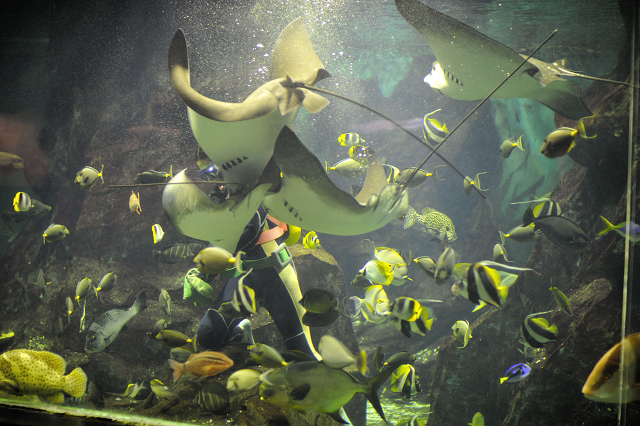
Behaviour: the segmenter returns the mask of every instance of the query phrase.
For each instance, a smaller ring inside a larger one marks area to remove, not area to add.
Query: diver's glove
[[[201,274],[197,268],[191,268],[184,277],[183,294],[183,298],[196,304],[200,303],[209,306],[217,299],[217,294],[210,284],[206,282],[201,278]]]

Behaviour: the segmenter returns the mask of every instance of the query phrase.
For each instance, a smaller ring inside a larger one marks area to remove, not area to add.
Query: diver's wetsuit
[[[256,299],[259,305],[265,307],[273,319],[289,350],[300,350],[315,359],[315,351],[311,348],[305,335],[296,308],[295,303],[277,270],[273,266],[262,269],[255,269],[243,279],[243,284],[254,290]],[[214,305],[205,314],[198,329],[197,342],[206,349],[219,350],[227,344],[241,341],[242,331],[237,327],[242,319],[227,319],[217,312],[222,303],[232,300],[240,276],[227,280]],[[261,207],[243,231],[236,249],[244,251],[243,260],[250,260],[261,259],[267,256],[263,247],[257,243],[261,235],[265,222],[269,223],[270,228],[276,225],[269,221],[266,213]],[[275,240],[279,244],[288,236],[287,232]]]

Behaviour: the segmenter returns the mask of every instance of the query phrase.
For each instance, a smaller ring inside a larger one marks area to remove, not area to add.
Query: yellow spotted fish
[[[51,352],[19,349],[6,352],[0,355],[0,382],[21,394],[42,396],[51,402],[59,404],[64,403],[64,396],[63,392],[78,398],[84,395],[88,378],[82,369],[78,367],[69,374],[65,376],[66,361],[59,355]]]
[[[425,208],[422,210],[422,214],[418,214],[410,205],[404,217],[404,229],[407,229],[418,223],[423,225],[424,229],[436,238],[442,241],[446,234],[449,243],[456,240],[457,236],[455,231],[455,227],[450,218],[444,214],[431,208]]]

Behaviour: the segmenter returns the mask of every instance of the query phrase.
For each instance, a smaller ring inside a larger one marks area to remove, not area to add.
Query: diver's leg
[[[232,319],[226,318],[217,311],[223,303],[232,299],[237,284],[238,278],[228,280],[212,308],[208,309],[200,323],[197,333],[197,343],[205,349],[214,350],[219,350],[231,343],[243,343],[254,344],[250,322],[246,319]]]

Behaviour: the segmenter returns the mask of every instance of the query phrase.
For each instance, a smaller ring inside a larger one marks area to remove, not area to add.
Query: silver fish
[[[143,290],[138,296],[132,306],[127,309],[115,308],[105,312],[98,317],[91,325],[85,341],[85,351],[88,353],[94,353],[102,351],[114,341],[125,324],[141,311],[146,308],[146,294]]]

